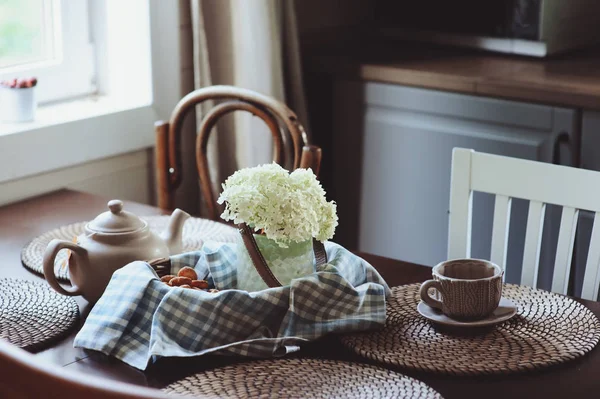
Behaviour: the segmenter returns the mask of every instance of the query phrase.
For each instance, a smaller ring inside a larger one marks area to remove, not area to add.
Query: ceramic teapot
[[[147,222],[133,214],[123,210],[123,202],[119,200],[110,200],[108,204],[109,211],[103,213],[85,225],[85,233],[77,237],[77,243],[55,239],[51,241],[45,251],[43,259],[43,269],[44,275],[50,286],[61,294],[72,296],[81,295],[90,302],[98,301],[108,284],[113,272],[133,261],[140,260],[147,261],[158,258],[167,257],[171,254],[181,253],[182,247],[182,235],[183,225],[190,215],[178,208],[173,212],[166,230],[160,235],[155,234],[149,227]],[[65,288],[57,282],[54,272],[55,257],[61,249],[68,249],[72,251],[69,257],[69,271],[72,288]]]

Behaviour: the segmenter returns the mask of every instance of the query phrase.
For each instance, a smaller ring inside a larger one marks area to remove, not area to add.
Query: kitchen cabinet
[[[338,203],[340,222],[336,238],[343,244],[366,252],[431,266],[446,259],[451,159],[453,147],[461,147],[489,153],[539,161],[569,164],[579,162],[580,118],[577,110],[573,109],[511,101],[382,83],[344,80],[335,83],[334,98],[334,196]],[[472,257],[489,258],[494,201],[493,196],[475,192],[473,206]],[[517,281],[520,276],[527,206],[526,201],[515,199],[512,207],[507,264],[507,281]],[[549,282],[552,269],[561,209],[547,209],[541,257],[540,286],[544,288]],[[359,231],[359,236],[350,236],[349,231]]]
[[[594,111],[585,111],[582,113],[581,136],[581,160],[580,167],[587,169],[600,171],[600,157],[597,152],[600,147],[600,112]],[[579,296],[581,291],[589,246],[594,218],[594,213],[587,211],[580,211],[574,249],[573,261],[574,265],[574,294]]]

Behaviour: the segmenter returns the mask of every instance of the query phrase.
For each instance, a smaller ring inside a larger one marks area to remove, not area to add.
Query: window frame
[[[150,35],[149,49],[151,90],[150,98],[139,97],[135,92],[131,97],[120,97],[127,92],[89,97],[75,101],[58,104],[48,104],[39,108],[37,113],[46,116],[33,122],[14,124],[0,123],[0,183],[8,182],[126,153],[150,148],[155,145],[154,122],[160,119],[168,120],[173,109],[182,96],[181,83],[182,79],[181,54],[181,13],[178,1],[149,0],[127,0],[138,5],[140,10],[147,9]],[[93,0],[107,4],[107,24],[120,20],[128,20],[125,16],[119,15],[118,0]],[[131,5],[130,12],[138,12]],[[125,64],[132,60],[120,60]],[[165,30],[165,26],[174,28]],[[57,189],[61,187],[57,181]]]
[[[45,60],[20,64],[0,69],[0,80],[7,80],[15,78],[37,77],[38,81],[36,92],[37,101],[41,104],[67,99],[90,94],[96,92],[95,79],[94,48],[90,33],[90,21],[94,16],[90,16],[90,8],[87,1],[59,0],[46,0],[48,7],[48,12],[52,17],[53,47],[52,56]]]

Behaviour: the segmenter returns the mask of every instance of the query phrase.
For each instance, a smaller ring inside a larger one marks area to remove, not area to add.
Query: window
[[[29,77],[34,76],[38,78],[38,99],[40,103],[70,98],[92,93],[96,90],[95,85],[93,47],[90,38],[88,2],[80,0],[0,0],[0,80],[6,80],[18,77]]]
[[[78,51],[71,51],[72,57],[67,56],[68,44],[63,44],[63,58],[71,67],[71,75],[67,74],[67,81],[87,65],[93,65],[86,76],[94,76],[93,96],[85,96],[68,101],[46,103],[38,108],[35,121],[22,123],[0,123],[0,203],[8,197],[14,199],[23,194],[18,191],[2,190],[4,183],[16,184],[32,195],[63,187],[67,182],[58,176],[72,179],[79,177],[69,168],[92,161],[150,148],[154,145],[153,123],[160,119],[168,119],[175,105],[182,98],[181,84],[182,78],[181,35],[179,1],[163,0],[80,0],[41,1],[36,4],[49,4],[62,6],[59,21],[65,21],[64,14],[76,15],[74,9],[89,11],[88,18],[78,17],[68,25],[61,24],[62,38],[66,37],[65,31],[78,32],[67,37],[80,42],[91,53],[90,39],[79,32],[88,31],[92,34],[94,46],[93,57],[78,57]],[[17,21],[7,6],[12,4],[18,10],[31,8],[23,4],[35,4],[33,0],[0,0],[0,26],[9,19]],[[20,61],[11,61],[11,66],[0,66],[6,72],[7,68],[33,70],[45,61],[29,61],[20,55]],[[40,186],[20,186],[20,179],[39,175]],[[79,30],[73,28],[75,23],[81,23],[86,28]],[[63,89],[57,98],[68,98]],[[18,52],[14,49],[10,57],[17,59]],[[20,72],[18,76],[32,76],[25,72]],[[55,170],[57,174],[46,174]]]

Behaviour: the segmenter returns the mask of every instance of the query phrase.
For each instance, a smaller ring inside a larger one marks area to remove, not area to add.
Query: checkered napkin
[[[281,356],[298,350],[300,343],[318,338],[328,333],[342,333],[382,327],[385,321],[385,297],[391,293],[386,283],[374,268],[367,262],[334,243],[325,243],[329,263],[319,267],[316,273],[293,280],[290,285],[256,292],[237,291],[235,244],[207,242],[201,250],[171,257],[173,273],[185,266],[193,266],[199,277],[208,280],[210,285],[222,291],[214,293],[168,286],[160,281],[152,268],[145,262],[134,262],[115,272],[103,295],[93,308],[74,342],[74,346],[103,352],[142,370],[159,357],[189,357],[211,353],[255,357]]]

